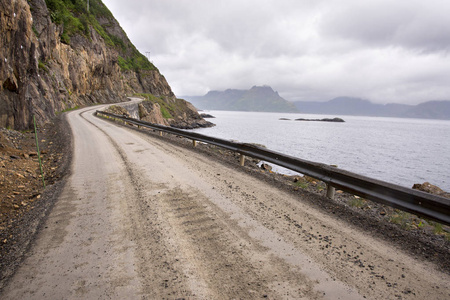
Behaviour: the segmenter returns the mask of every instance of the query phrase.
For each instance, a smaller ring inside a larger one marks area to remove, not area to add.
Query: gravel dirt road
[[[74,155],[71,176],[26,258],[1,295],[2,299],[256,299],[450,299],[450,276],[435,269],[433,264],[418,260],[362,230],[308,205],[303,199],[260,181],[241,170],[224,165],[192,149],[166,143],[155,137],[119,126],[93,116],[93,107],[69,113],[67,117],[73,132]]]

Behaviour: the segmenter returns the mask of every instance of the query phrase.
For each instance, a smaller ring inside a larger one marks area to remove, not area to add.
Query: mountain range
[[[250,90],[229,89],[222,91],[211,91],[203,96],[182,96],[199,109],[204,110],[252,111],[257,112],[286,112],[316,114],[337,115],[350,115],[367,116],[390,117],[413,118],[436,119],[450,120],[450,101],[429,101],[417,105],[399,104],[394,103],[384,104],[376,104],[364,99],[352,97],[338,97],[325,102],[305,101],[290,102],[283,98],[269,86],[253,86]]]
[[[416,118],[433,119],[439,119],[450,120],[450,101],[429,101],[417,105],[397,104],[393,103],[385,104],[376,104],[360,98],[346,97],[338,97],[326,102],[299,101],[294,103],[295,105],[301,113],[322,114],[345,115],[371,116],[388,117]]]

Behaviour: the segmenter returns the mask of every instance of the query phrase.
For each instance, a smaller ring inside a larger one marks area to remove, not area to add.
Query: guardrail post
[[[162,131],[159,131],[159,135],[162,136]]]
[[[240,155],[240,165],[243,166],[244,166],[245,162],[245,155],[241,154]]]
[[[335,193],[335,187],[334,187],[329,184],[327,184],[327,192],[326,196],[331,199],[334,199]]]
[[[334,199],[335,193],[335,187],[331,186],[333,185],[327,184],[327,192],[326,196],[331,199]],[[339,166],[332,164],[334,165],[329,165],[332,167],[336,168]]]
[[[195,140],[193,140],[193,147],[196,147],[197,145],[197,141]]]

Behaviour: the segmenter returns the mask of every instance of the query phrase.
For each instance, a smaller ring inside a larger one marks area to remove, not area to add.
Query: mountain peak
[[[268,90],[273,91],[273,90],[269,85],[265,85],[259,86],[256,85],[254,86],[249,90]]]

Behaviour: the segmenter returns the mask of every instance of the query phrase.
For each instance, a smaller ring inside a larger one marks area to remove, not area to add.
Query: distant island
[[[311,121],[328,122],[345,122],[342,118],[334,117],[336,118],[331,118],[315,119],[310,119],[300,118],[294,120],[296,121]]]
[[[416,105],[398,104],[394,103],[384,104],[376,104],[362,98],[348,97],[338,97],[325,102],[307,101],[302,101],[290,102],[283,98],[269,86],[255,86],[248,90],[228,89],[224,91],[211,91],[203,96],[186,96],[180,97],[189,101],[197,108],[203,110],[253,111],[256,112],[283,112],[313,114],[336,115],[370,116],[383,117],[416,118],[450,120],[450,101],[429,101]]]
[[[185,99],[193,104],[197,109],[204,110],[216,110],[239,111],[268,112],[292,112],[297,113],[301,111],[294,105],[295,104],[282,98],[278,93],[268,86],[254,86],[248,90],[228,89],[224,91],[211,91],[203,96],[182,96],[181,98]]]

